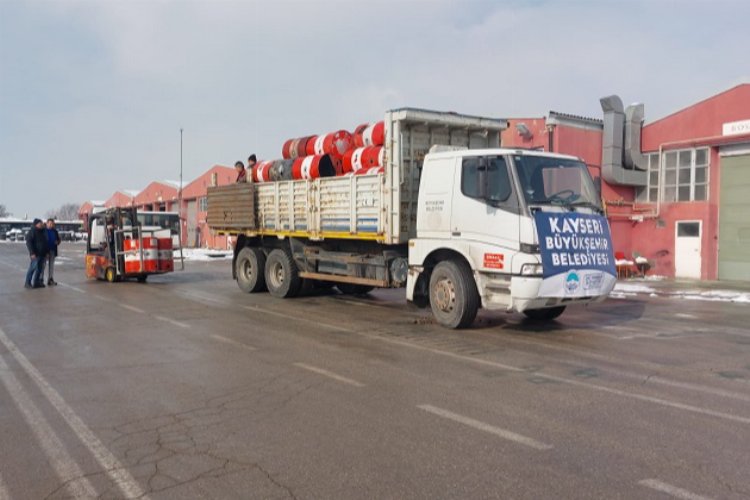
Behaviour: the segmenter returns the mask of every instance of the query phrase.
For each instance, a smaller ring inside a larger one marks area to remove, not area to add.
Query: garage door
[[[719,225],[719,280],[739,280],[750,281],[750,216],[750,155],[721,157],[721,169]]]

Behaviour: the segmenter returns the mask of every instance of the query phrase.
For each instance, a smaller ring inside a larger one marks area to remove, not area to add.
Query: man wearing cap
[[[253,170],[257,162],[255,154],[251,154],[248,158],[247,165],[246,178],[247,176],[246,182],[253,182]]]
[[[31,259],[29,268],[26,275],[25,288],[43,288],[44,265],[48,250],[48,239],[46,229],[42,220],[37,218],[33,222],[33,227],[27,232],[25,240],[28,251]]]

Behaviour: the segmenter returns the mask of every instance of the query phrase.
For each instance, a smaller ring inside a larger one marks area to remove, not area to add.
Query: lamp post
[[[183,241],[183,207],[182,200],[183,178],[183,129],[181,126],[180,131],[180,173],[179,182],[178,201],[179,211],[178,209],[179,217],[179,235],[180,251],[181,269],[184,270]]]

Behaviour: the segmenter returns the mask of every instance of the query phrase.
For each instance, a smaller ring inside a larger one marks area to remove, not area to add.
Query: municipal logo
[[[565,281],[565,289],[568,294],[572,294],[576,292],[580,287],[580,276],[574,271],[572,271],[567,274]]]

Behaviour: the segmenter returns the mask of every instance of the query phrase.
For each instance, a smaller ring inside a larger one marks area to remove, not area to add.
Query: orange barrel
[[[171,236],[166,238],[158,238],[157,244],[158,246],[158,268],[160,272],[170,272],[174,271],[173,250],[173,244]]]
[[[301,156],[308,156],[316,154],[315,151],[315,145],[318,138],[317,134],[312,136],[310,136],[306,142],[305,147],[305,154]]]
[[[302,165],[307,157],[299,157],[295,159],[294,158],[291,170],[293,179],[298,180],[303,179],[302,174]]]
[[[363,168],[367,168],[372,167],[381,166],[381,160],[383,152],[383,146],[370,146],[363,148],[361,155],[361,163]]]
[[[123,245],[125,253],[124,258],[125,273],[141,273],[141,265],[139,251],[139,243],[137,239],[128,238],[123,241]]]
[[[300,168],[303,179],[313,179],[321,177],[333,177],[336,173],[335,167],[330,155],[324,155],[306,156]]]
[[[365,146],[382,146],[384,143],[384,124],[383,120],[369,126],[364,130],[363,135],[363,141]]]
[[[254,174],[254,180],[261,183],[264,182],[271,182],[270,173],[270,169],[273,164],[273,161],[262,161],[255,165]]]
[[[295,160],[291,159],[286,159],[280,160],[273,161],[271,166],[269,170],[269,176],[272,181],[291,180],[292,176],[292,166]]]
[[[384,167],[380,166],[378,167],[373,167],[363,168],[358,170],[354,172],[354,175],[360,175],[377,174],[384,173],[385,171]]]
[[[143,261],[144,267],[143,272],[159,272],[159,266],[158,239],[154,237],[142,237],[143,245]]]
[[[360,147],[364,147],[363,134],[364,130],[368,127],[369,123],[365,123],[356,127],[353,132],[352,136],[353,142],[353,146],[356,148]]]
[[[357,171],[363,168],[362,155],[365,149],[364,147],[354,149],[351,155],[351,163],[352,171],[356,172]]]

